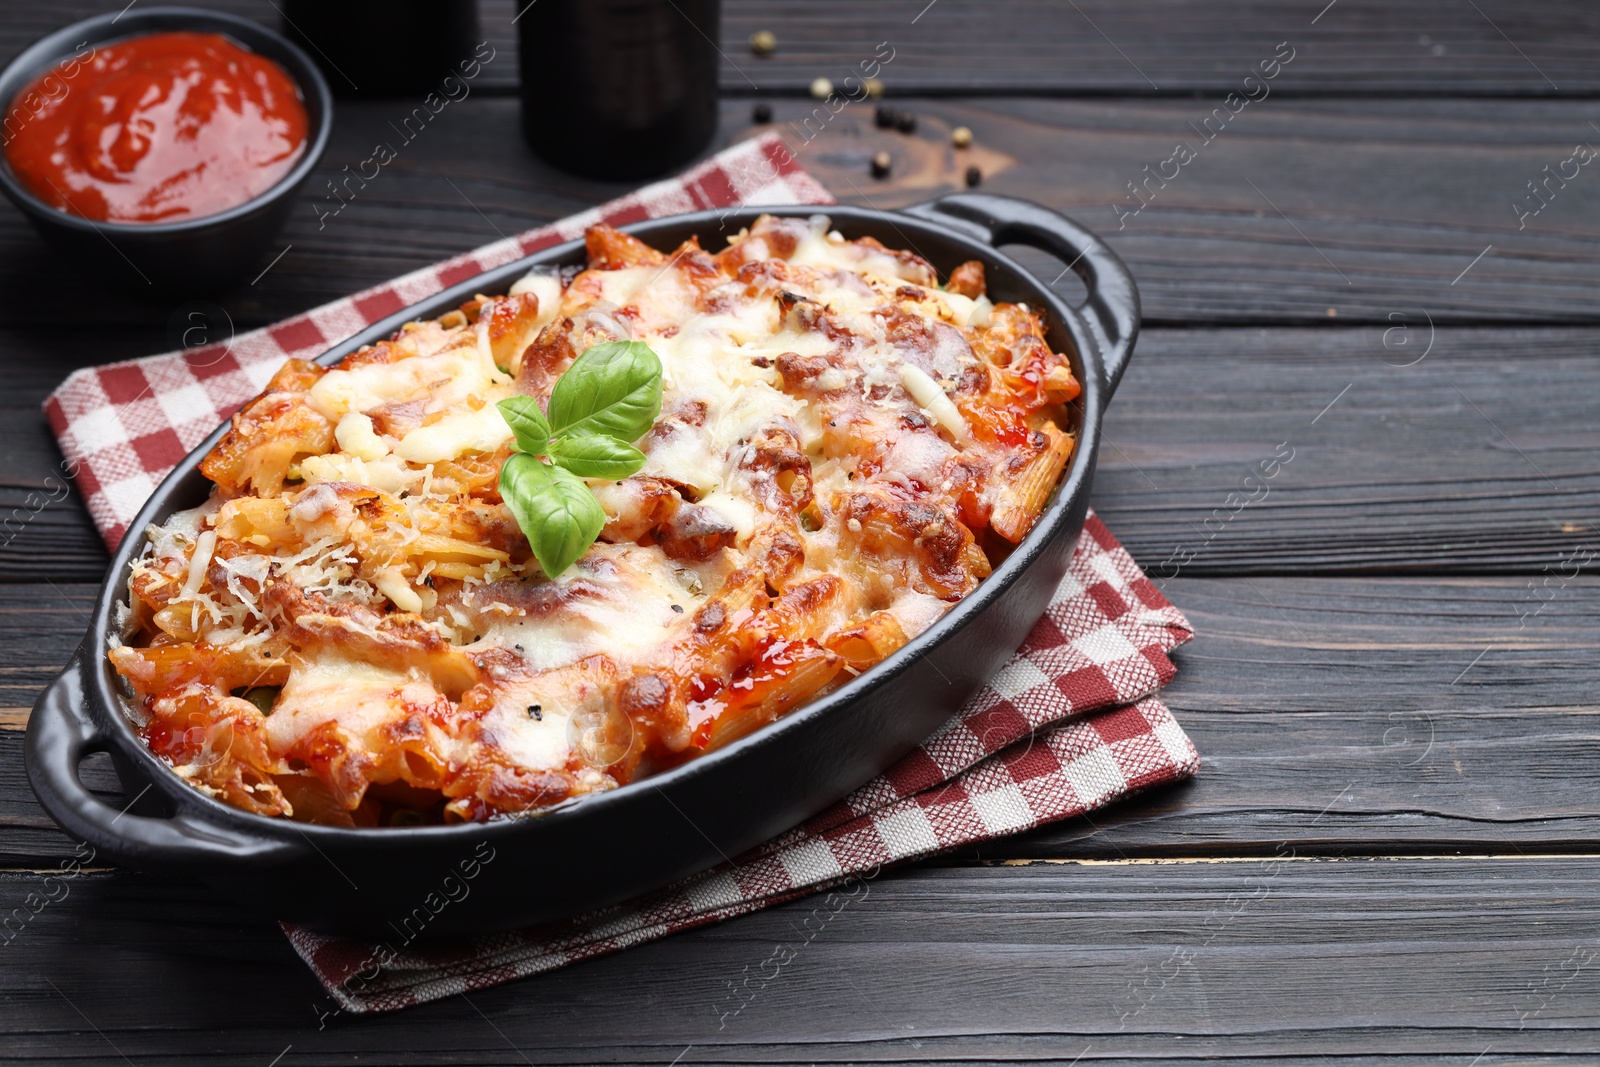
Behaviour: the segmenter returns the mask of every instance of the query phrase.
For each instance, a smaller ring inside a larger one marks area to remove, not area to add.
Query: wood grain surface
[[[39,910],[8,945],[0,982],[10,1037],[0,1056],[26,1062],[170,1062],[287,1063],[722,1063],[1069,1062],[1180,1064],[1204,1058],[1303,1064],[1306,1048],[1327,1048],[1334,1063],[1371,1063],[1384,1054],[1437,1063],[1526,1063],[1566,1055],[1578,1062],[1596,1044],[1595,858],[1482,857],[1315,860],[1286,847],[1274,856],[1243,861],[1073,862],[1021,866],[919,867],[878,878],[861,902],[805,929],[816,903],[804,900],[528,980],[384,1017],[325,1019],[329,1005],[276,930],[254,923],[202,889],[129,875],[85,876],[51,886],[58,901]],[[19,874],[0,879],[0,895],[14,900],[43,889],[43,875]],[[793,960],[770,979],[757,970],[780,944],[794,949]],[[153,1027],[148,999],[131,989],[157,990],[171,1015]]]
[[[772,0],[724,0],[720,40],[722,88],[727,92],[801,95],[815,78],[861,77],[860,62],[882,53],[893,57],[878,75],[892,95],[1044,95],[1225,93],[1234,90],[1287,40],[1296,51],[1294,75],[1281,90],[1301,94],[1551,95],[1584,96],[1600,91],[1600,16],[1583,0],[1529,4],[1506,0],[1430,0],[1402,5],[1375,0],[1319,0],[1173,3],[1166,0],[991,0],[982,4],[945,0],[904,0],[871,4],[825,0],[790,5]],[[68,0],[48,5],[20,5],[0,26],[0,57],[71,21],[119,8],[93,0]],[[515,92],[516,16],[529,0],[481,0],[482,36],[507,60],[482,74],[483,87],[506,94]],[[273,0],[213,0],[204,4],[280,28],[284,20]],[[775,35],[779,48],[768,56],[752,55],[748,38],[762,29]]]
[[[1093,500],[1100,514],[1198,629],[1165,696],[1205,758],[1195,780],[1100,812],[882,875],[866,898],[807,939],[805,900],[522,982],[380,1018],[337,1017],[276,928],[193,882],[122,870],[52,878],[75,847],[36,805],[21,766],[27,710],[79,641],[108,557],[75,495],[55,500],[59,459],[38,404],[72,368],[169,349],[185,308],[96,288],[42,247],[15,211],[0,218],[0,731],[0,1061],[159,1064],[944,1062],[1366,1064],[1593,1062],[1600,1053],[1600,664],[1600,408],[1600,170],[1530,189],[1600,134],[1600,15],[1591,3],[1490,0],[1224,2],[725,2],[720,146],[757,133],[751,103],[766,102],[798,159],[844,201],[893,208],[959,189],[975,164],[985,190],[1026,197],[1083,219],[1129,262],[1143,295],[1145,332],[1109,413]],[[625,192],[542,165],[519,136],[513,19],[524,0],[483,0],[485,36],[498,50],[482,77],[341,212],[318,225],[327,182],[364,156],[414,100],[340,100],[332,144],[281,239],[288,252],[255,284],[204,301],[219,329],[245,330]],[[888,41],[887,102],[918,116],[914,135],[876,128],[870,103],[819,112],[805,89],[816,76],[842,80]],[[0,3],[0,58],[60,24],[122,3],[68,0],[48,6]],[[1216,114],[1282,41],[1294,51],[1263,99]],[[207,0],[206,5],[276,24],[272,0]],[[775,980],[749,979],[777,945],[804,942]],[[120,788],[101,757],[84,765],[85,783],[113,798]],[[1065,266],[1027,248],[1009,250],[1047,279]],[[1184,142],[1196,157],[1133,193]],[[779,39],[773,56],[751,56],[747,36],[764,28]],[[892,154],[888,179],[867,176],[875,151]],[[971,149],[949,146],[956,125],[975,131]],[[1269,480],[1257,464],[1292,452]]]
[[[1596,139],[1593,104],[1578,100],[1268,98],[1236,114],[1208,143],[1196,134],[1219,101],[1022,98],[902,101],[921,117],[914,136],[876,128],[869,105],[848,105],[816,133],[815,102],[778,101],[774,121],[800,160],[844,200],[881,207],[902,206],[961,188],[967,165],[979,165],[986,190],[1029,198],[1075,216],[1101,232],[1138,275],[1148,325],[1393,323],[1395,314],[1447,324],[1600,323],[1600,163],[1585,166],[1534,215],[1527,183],[1563,167],[1579,142]],[[407,101],[342,101],[333,140],[282,235],[283,256],[259,280],[216,299],[239,328],[271,321],[621,194],[628,187],[565,176],[537,159],[519,136],[516,100],[477,96],[449,106],[341,209],[328,184],[395,136],[392,125],[411,110]],[[46,324],[56,312],[60,294],[82,284],[73,265],[46,251],[18,213],[0,215],[0,275],[10,323]],[[102,292],[95,323],[165,327],[182,301],[146,303]],[[726,102],[717,145],[756,133],[748,100]],[[880,150],[894,159],[890,181],[869,178],[869,159]],[[975,131],[975,147],[957,152],[947,140],[956,124]],[[1180,140],[1198,153],[1187,166],[1166,165]]]
[[[1585,95],[1595,92],[1600,22],[1593,7],[1577,1],[1533,4],[1431,0],[1403,5],[1371,0],[1221,3],[1017,0],[976,4],[944,0],[865,4],[829,0],[798,5],[725,3],[723,88],[743,92],[754,82],[765,92],[802,92],[819,74],[841,81],[888,41],[894,57],[880,75],[891,94],[1179,94],[1233,91],[1286,41],[1297,55],[1282,77],[1283,92],[1309,94]],[[778,36],[778,50],[769,57],[754,58],[746,52],[749,34],[764,28]]]

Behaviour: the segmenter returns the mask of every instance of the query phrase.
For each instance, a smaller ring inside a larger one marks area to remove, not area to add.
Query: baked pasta
[[[153,527],[131,574],[129,612],[109,659],[131,692],[130,711],[145,744],[198,790],[255,814],[359,827],[476,820],[536,811],[648,775],[728,744],[883,660],[970,593],[1035,522],[1074,448],[1065,406],[1080,393],[1067,357],[1050,349],[1039,309],[988,300],[981,262],[958,266],[942,286],[928,261],[869,239],[847,240],[817,217],[763,217],[714,255],[692,240],[666,254],[606,225],[587,231],[588,269],[529,274],[502,297],[483,297],[351,355],[333,369],[291,360],[241,412],[200,468],[216,486],[206,504]],[[514,442],[496,401],[520,393],[546,404],[556,378],[588,347],[625,337],[649,345],[662,362],[662,413],[639,444],[646,462],[633,477],[587,483],[607,514],[599,540],[558,578],[543,574],[496,484]]]

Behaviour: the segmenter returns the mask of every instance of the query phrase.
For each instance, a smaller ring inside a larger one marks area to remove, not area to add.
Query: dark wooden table
[[[791,134],[813,107],[804,89],[818,75],[841,78],[888,41],[890,96],[920,117],[914,137],[875,129],[867,106],[849,106],[797,154],[842,200],[894,207],[957,187],[965,164],[947,145],[952,126],[972,127],[987,189],[1032,198],[1099,227],[1135,270],[1145,299],[1145,333],[1113,408],[1094,504],[1141,562],[1155,568],[1184,545],[1194,556],[1164,587],[1200,630],[1167,697],[1207,761],[1193,784],[883,877],[726,1024],[734,983],[796,934],[813,905],[806,900],[544,976],[391,1016],[318,1023],[319,988],[275,928],[194,883],[114,870],[85,875],[0,945],[0,1057],[27,1062],[296,1064],[411,1063],[1239,1060],[1491,1064],[1600,1057],[1600,584],[1592,561],[1600,547],[1600,166],[1565,163],[1600,133],[1600,10],[1590,3],[1493,0],[1225,2],[960,0],[772,4],[726,0],[721,144],[751,135],[751,99],[766,98]],[[283,237],[293,247],[263,279],[220,300],[239,328],[260,324],[623,192],[553,171],[533,158],[517,132],[511,0],[484,0],[497,58],[479,81],[320,233],[309,199]],[[73,848],[36,806],[22,774],[22,733],[33,699],[78,642],[107,557],[76,499],[44,509],[0,545],[0,914],[22,905]],[[173,309],[87,290],[10,209],[0,210],[0,514],[21,506],[60,462],[39,402],[74,367],[166,349]],[[1236,90],[1260,61],[1293,51],[1265,98],[1246,104],[1135,216],[1127,183],[1157,169]],[[362,158],[412,101],[341,102],[325,176]],[[120,0],[4,1],[0,53]],[[1230,513],[1255,463],[1283,446],[1294,453],[1264,499]],[[758,28],[777,33],[779,53],[758,60],[743,43]],[[894,178],[873,182],[866,162],[880,148],[895,155]],[[214,4],[275,22],[271,0]]]

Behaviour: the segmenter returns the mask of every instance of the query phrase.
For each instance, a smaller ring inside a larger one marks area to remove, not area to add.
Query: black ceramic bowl
[[[257,23],[225,13],[180,7],[133,8],[80,21],[50,34],[19,54],[0,74],[0,105],[8,114],[13,101],[28,84],[87,43],[93,47],[155,32],[185,31],[218,33],[282,66],[300,89],[309,120],[306,150],[294,168],[275,185],[249,201],[220,213],[173,222],[151,223],[99,222],[62,212],[28,192],[0,155],[0,189],[21,209],[48,244],[87,272],[135,295],[179,298],[217,294],[257,272],[294,202],[294,194],[315,167],[327,145],[332,121],[332,97],[323,75],[298,47]]]
[[[1084,389],[1073,410],[1080,441],[1068,470],[1032,532],[977,590],[888,660],[789,716],[727,747],[652,778],[570,802],[541,815],[459,825],[372,829],[333,828],[258,817],[211,799],[188,786],[142,744],[125,717],[125,702],[105,655],[145,526],[203,501],[211,488],[196,466],[223,432],[219,429],[165,480],[134,522],[111,567],[84,644],[32,711],[25,750],[29,779],[42,805],[68,833],[91,844],[102,859],[145,868],[192,873],[275,917],[344,930],[372,930],[414,910],[465,862],[477,872],[467,901],[441,910],[429,926],[434,932],[505,929],[551,920],[626,899],[735,856],[812,815],[866,782],[938,728],[1013,654],[1042,613],[1065,570],[1085,516],[1104,410],[1134,344],[1139,319],[1136,289],[1125,268],[1097,237],[1060,215],[1022,201],[983,194],[958,194],[892,214],[843,206],[768,208],[775,215],[809,215],[823,209],[847,237],[871,236],[924,254],[943,274],[970,258],[984,262],[992,297],[1046,309],[1051,346],[1070,355]],[[384,320],[320,357],[331,364],[365,344],[387,337],[410,319],[436,316],[478,293],[501,293],[532,266],[582,264],[584,243],[575,240],[478,276]],[[656,248],[671,248],[693,235],[715,249],[717,236],[751,224],[763,208],[673,216],[625,227]],[[1037,246],[1072,264],[1088,285],[1087,302],[1071,308],[997,248],[1004,243]],[[76,769],[86,753],[108,751],[133,803],[121,812],[83,788]]]

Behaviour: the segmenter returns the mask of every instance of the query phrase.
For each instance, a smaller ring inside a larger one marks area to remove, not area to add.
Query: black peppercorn
[[[874,178],[882,179],[889,176],[891,169],[892,161],[888,152],[880,151],[873,156],[871,162],[871,173]]]
[[[978,186],[982,180],[982,171],[978,166],[972,165],[967,168],[965,174],[965,185],[970,188]]]
[[[894,108],[880,104],[875,110],[875,125],[879,128],[887,129],[895,126],[897,119],[897,114]]]
[[[766,124],[771,122],[773,114],[770,104],[763,102],[757,102],[752,109],[752,120],[758,124]]]
[[[896,127],[900,132],[909,134],[915,132],[917,125],[917,120],[915,115],[910,112],[903,111],[896,114]]]

